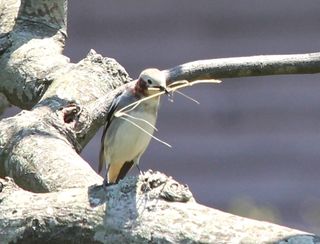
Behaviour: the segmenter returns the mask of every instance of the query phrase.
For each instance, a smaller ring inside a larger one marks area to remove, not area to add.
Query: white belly
[[[143,153],[147,147],[150,141],[151,137],[146,133],[136,126],[141,127],[149,133],[153,135],[154,129],[150,126],[146,122],[130,118],[124,115],[123,117],[133,122],[131,123],[125,120],[120,117],[114,118],[108,129],[107,133],[105,137],[106,153],[107,164],[120,163],[133,160]],[[142,113],[135,111],[131,111],[129,115],[147,121],[154,126],[156,122],[156,116],[146,113]],[[132,123],[136,124],[137,126],[133,125]]]

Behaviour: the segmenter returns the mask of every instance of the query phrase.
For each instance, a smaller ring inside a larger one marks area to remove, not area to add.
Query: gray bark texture
[[[127,86],[132,85],[131,79],[122,66],[113,59],[103,57],[92,50],[80,63],[70,63],[68,58],[62,54],[66,36],[67,0],[0,0],[0,110],[12,104],[25,110],[17,115],[0,121],[0,243],[320,243],[320,238],[312,234],[268,223],[242,218],[197,204],[187,187],[160,173],[149,171],[138,177],[128,177],[116,185],[109,187],[107,192],[101,187],[102,179],[78,154],[103,124],[110,104],[115,95]],[[198,61],[181,65],[166,71],[168,83],[182,79],[190,81],[202,79],[262,75],[308,73],[320,72],[320,53],[295,55],[265,56]]]

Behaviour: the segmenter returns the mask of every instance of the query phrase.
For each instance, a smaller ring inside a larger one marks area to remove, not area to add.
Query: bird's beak
[[[166,87],[160,86],[159,87],[160,91],[164,91],[166,95],[170,93],[169,92]]]

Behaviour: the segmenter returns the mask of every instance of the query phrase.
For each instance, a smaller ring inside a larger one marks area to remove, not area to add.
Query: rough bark
[[[11,44],[3,53],[0,60],[0,89],[11,103],[22,108],[28,108],[32,107],[31,111],[23,111],[17,116],[0,121],[0,176],[12,176],[18,184],[26,189],[38,192],[47,192],[69,187],[80,186],[96,183],[102,180],[78,154],[102,124],[108,107],[117,90],[113,90],[130,80],[124,69],[114,59],[104,58],[92,51],[88,55],[85,59],[76,64],[69,63],[68,58],[62,55],[65,35],[65,1],[59,0],[55,1],[22,1],[19,9],[15,8],[18,4],[7,5],[13,7],[4,11],[16,17],[16,23],[6,35]],[[12,11],[18,11],[15,16]]]
[[[29,192],[17,187],[9,178],[1,181],[3,188],[0,209],[2,214],[0,218],[0,237],[4,244],[13,241],[24,243],[44,242],[49,243],[197,243],[317,243],[320,239],[307,233],[268,223],[247,219],[229,214],[197,204],[186,186],[181,185],[173,180],[160,173],[147,172],[138,179],[134,177],[128,177],[117,185],[110,187],[107,192],[100,186],[95,186],[62,190],[58,192],[39,194]]]
[[[23,243],[32,243],[44,241],[54,243],[111,243],[115,242],[146,243],[169,243],[175,242],[228,243],[232,242],[261,243],[304,240],[314,243],[320,239],[313,235],[271,224],[245,219],[202,206],[196,203],[186,187],[161,174],[148,172],[144,176],[128,178],[105,191],[101,187],[102,179],[78,154],[103,123],[110,103],[115,95],[131,80],[125,70],[115,60],[103,57],[93,51],[77,64],[70,63],[68,58],[62,55],[66,34],[66,0],[1,0],[0,8],[0,91],[10,103],[26,110],[13,117],[0,121],[0,176],[5,179],[0,179],[0,243],[18,242]],[[255,57],[201,61],[182,65],[167,71],[168,83],[180,79],[189,80],[241,76],[320,72],[318,53],[308,55]]]
[[[65,40],[65,6],[63,0],[47,1],[18,1],[10,0],[1,2],[2,13],[1,16],[1,37],[0,41],[2,56],[1,55],[0,66],[2,71],[0,74],[0,91],[4,93],[9,101],[13,104],[19,107],[29,109],[39,100],[56,75],[56,71],[61,71],[61,67],[68,66],[68,59],[60,53],[62,52]]]

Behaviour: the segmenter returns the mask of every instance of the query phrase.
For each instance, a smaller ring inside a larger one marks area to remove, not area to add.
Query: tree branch
[[[0,238],[3,243],[16,242],[27,243],[39,242],[54,243],[76,242],[81,243],[258,243],[317,243],[320,239],[314,235],[268,223],[261,222],[232,215],[197,204],[186,186],[180,184],[160,173],[147,172],[138,179],[134,177],[128,177],[117,185],[110,187],[106,193],[102,187],[94,186],[87,188],[77,188],[42,194],[36,194],[19,189],[10,179],[0,180],[3,185],[3,191],[0,196],[1,203],[0,208],[1,213],[0,220]]]
[[[1,29],[0,49],[2,53],[0,61],[0,81],[0,92],[4,93],[10,103],[21,108],[29,109],[34,106],[44,93],[53,80],[60,74],[63,68],[69,67],[68,58],[62,55],[63,48],[65,40],[65,13],[66,0],[54,0],[50,1],[26,0],[19,1],[10,0],[8,5],[3,3],[1,7],[5,10],[0,16],[0,23],[5,24]]]
[[[49,1],[21,1],[21,5],[9,4],[7,10],[0,17],[2,21],[8,15],[17,17],[15,24],[7,23],[13,29],[4,37],[9,37],[10,45],[6,45],[0,58],[0,89],[11,103],[23,108],[29,108],[33,107],[31,111],[23,111],[18,115],[0,122],[0,176],[11,176],[22,188],[37,192],[48,192],[73,187],[80,187],[103,181],[78,154],[102,125],[108,108],[116,92],[115,88],[131,80],[122,66],[112,59],[104,58],[92,51],[88,55],[85,59],[76,64],[69,63],[67,58],[61,54],[64,44],[65,19],[66,1],[59,0]],[[14,16],[14,11],[18,11]]]
[[[73,66],[72,70],[56,79],[36,106],[30,111],[23,111],[16,116],[0,121],[0,175],[13,177],[16,182],[25,189],[36,192],[48,192],[73,187],[82,187],[103,181],[78,154],[101,126],[107,110],[118,89],[114,89],[128,80],[128,76],[119,64],[112,59],[103,58],[92,50],[85,59]]]
[[[320,53],[311,53],[307,54],[281,55],[266,55],[246,57],[230,58],[213,59],[196,61],[183,64],[164,71],[167,73],[169,83],[170,82],[181,80],[186,80],[190,81],[206,79],[214,79],[243,77],[254,76],[280,75],[287,74],[307,74],[320,73]]]

